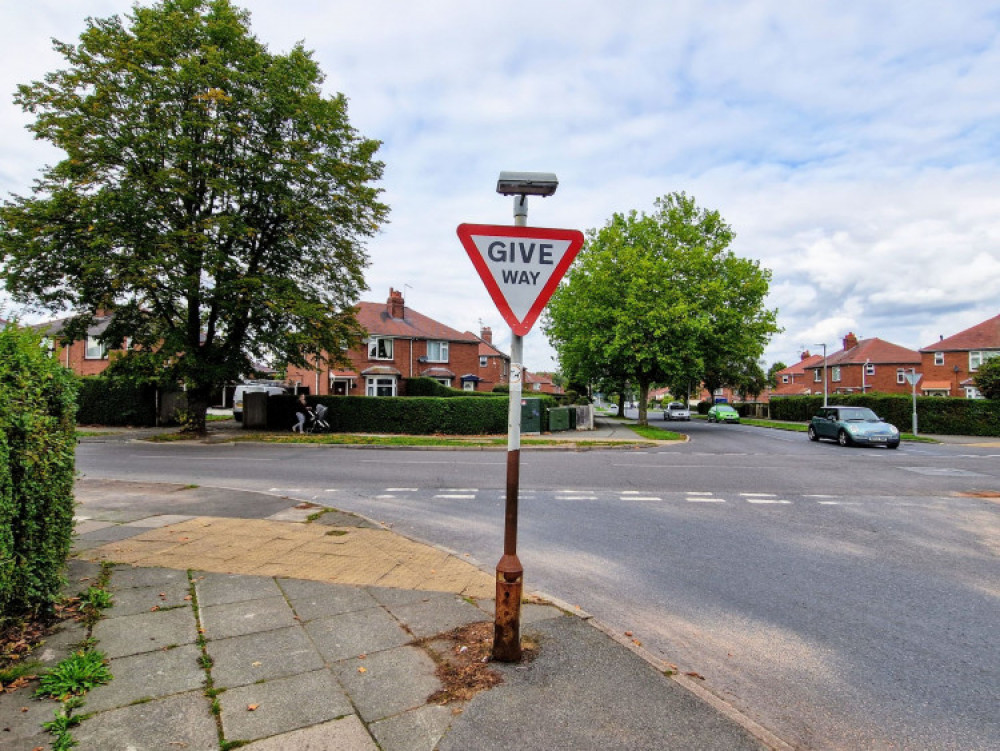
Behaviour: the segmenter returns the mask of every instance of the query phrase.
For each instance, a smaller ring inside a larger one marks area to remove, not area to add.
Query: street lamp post
[[[823,375],[824,395],[823,406],[824,408],[828,406],[828,388],[827,365],[827,347],[826,343],[818,343],[813,346],[822,346],[823,350]]]

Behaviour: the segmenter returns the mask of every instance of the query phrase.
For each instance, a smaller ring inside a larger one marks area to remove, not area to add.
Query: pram
[[[292,428],[293,432],[305,433],[306,432],[310,433],[321,432],[330,430],[330,424],[325,418],[329,408],[322,404],[317,404],[315,409],[306,405],[296,413],[297,422]]]

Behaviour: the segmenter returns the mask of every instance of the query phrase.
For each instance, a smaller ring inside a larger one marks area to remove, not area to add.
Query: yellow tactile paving
[[[136,565],[310,579],[361,586],[375,586],[452,592],[479,598],[491,598],[496,593],[493,577],[454,555],[408,539],[387,530],[333,527],[311,524],[209,517],[199,517],[142,533],[135,537],[78,553],[79,557],[94,560],[108,560]]]

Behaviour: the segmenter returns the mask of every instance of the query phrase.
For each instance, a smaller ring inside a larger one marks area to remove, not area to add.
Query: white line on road
[[[445,499],[468,500],[474,499],[477,497],[472,494],[439,494],[432,497],[438,499]]]
[[[792,501],[781,499],[776,499],[772,498],[768,499],[760,498],[747,498],[746,501],[752,504],[790,504]]]
[[[386,492],[392,493],[395,492],[418,492],[419,488],[386,488]]]

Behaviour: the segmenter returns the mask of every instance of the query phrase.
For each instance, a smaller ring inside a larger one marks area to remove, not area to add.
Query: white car
[[[243,410],[244,394],[249,393],[262,392],[270,395],[283,394],[288,393],[288,389],[280,385],[262,384],[238,384],[235,389],[233,399],[233,416],[236,421],[241,422],[243,418]]]
[[[664,411],[664,419],[668,421],[678,420],[683,421],[690,421],[691,417],[689,408],[679,402],[671,402]]]

